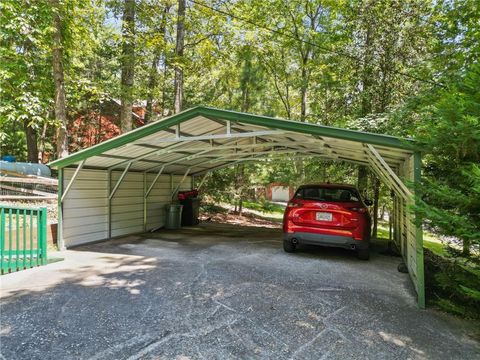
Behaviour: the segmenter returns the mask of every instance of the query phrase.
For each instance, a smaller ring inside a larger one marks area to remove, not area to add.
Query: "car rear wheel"
[[[285,240],[283,242],[283,247],[285,252],[289,253],[293,253],[294,252],[296,248],[296,244],[293,244],[291,241]]]
[[[361,250],[357,250],[357,257],[362,260],[369,260],[370,254],[370,253],[369,249],[359,249]]]

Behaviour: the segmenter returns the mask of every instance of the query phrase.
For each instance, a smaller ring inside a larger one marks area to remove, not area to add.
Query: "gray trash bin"
[[[168,229],[178,229],[181,227],[181,223],[182,211],[183,205],[177,204],[167,204],[166,207],[166,219],[165,228]]]

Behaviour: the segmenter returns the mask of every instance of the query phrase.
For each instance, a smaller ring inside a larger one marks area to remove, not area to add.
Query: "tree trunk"
[[[251,79],[251,61],[248,57],[244,63],[244,76],[240,83],[241,85],[242,95],[241,112],[248,112],[250,107],[250,94],[249,87]],[[239,199],[238,214],[242,217],[243,209],[243,203],[245,183],[245,171],[244,164],[239,164],[241,165],[237,165],[237,175],[236,179],[237,185],[237,189],[239,193]]]
[[[175,93],[174,100],[174,112],[177,113],[181,112],[183,107],[183,87],[184,75],[183,71],[182,64],[184,52],[185,20],[185,14],[186,0],[178,0],[177,28],[176,40],[175,57],[175,70],[174,89]]]
[[[362,76],[361,80],[362,86],[362,94],[361,103],[360,116],[364,117],[370,114],[372,110],[371,99],[371,95],[370,93],[372,85],[372,70],[371,66],[372,58],[372,44],[371,25],[367,23],[367,29],[364,46],[365,50],[363,62],[362,71]],[[358,173],[357,185],[361,195],[365,197],[367,192],[368,182],[368,168],[365,166],[359,166]]]
[[[388,205],[384,204],[383,204],[379,218],[382,220],[384,220],[386,210],[386,206]]]
[[[307,114],[307,88],[302,87],[301,92],[301,108],[300,121],[305,122]]]
[[[51,5],[55,10],[53,18],[53,46],[52,57],[53,73],[55,88],[55,99],[54,103],[55,117],[58,124],[56,140],[57,144],[57,157],[62,158],[68,155],[67,121],[66,112],[66,106],[64,80],[63,55],[62,37],[61,30],[62,24],[60,16],[60,5],[58,0],[52,0]],[[38,158],[38,149],[37,152],[37,160]]]
[[[243,207],[244,187],[244,164],[239,164],[241,165],[238,165],[237,179],[238,179],[237,183],[238,189],[240,195],[239,197],[239,201],[238,212],[239,216],[242,216],[243,211]]]
[[[362,197],[366,198],[367,193],[368,181],[368,168],[362,165],[358,167],[357,187]]]
[[[47,123],[44,123],[42,129],[41,136],[40,134],[40,139],[35,142],[38,144],[38,162],[43,163],[43,161],[45,153],[45,144],[47,140],[47,131],[48,127]]]
[[[306,121],[307,111],[308,91],[309,75],[307,67],[308,62],[309,58],[309,52],[308,50],[302,62],[301,79],[302,83],[300,91],[301,99],[301,106],[300,121],[304,122]]]
[[[462,254],[467,257],[470,255],[470,250],[471,244],[470,240],[465,239],[464,241],[463,239],[462,250]]]
[[[158,67],[162,55],[165,51],[165,43],[166,23],[166,19],[170,6],[165,6],[162,16],[160,25],[159,30],[159,35],[161,35],[164,41],[163,40],[162,46],[158,46],[154,54],[149,75],[147,94],[146,110],[144,119],[146,123],[150,122],[153,116],[153,101],[155,90],[157,86]]]
[[[241,111],[244,112],[248,112],[249,106],[250,108],[249,92],[248,85],[246,85],[244,89],[242,91],[242,104]]]
[[[165,113],[165,110],[166,106],[168,93],[166,90],[167,84],[168,66],[167,61],[167,57],[165,57],[162,71],[163,73],[162,84],[161,107],[162,117]],[[170,114],[170,110],[168,110],[167,113]]]
[[[37,143],[37,134],[35,130],[35,129],[30,126],[29,127],[29,123],[26,119],[26,121],[24,121],[24,130],[26,135],[27,149],[27,161],[33,163],[38,163],[39,161],[39,155]]]
[[[134,35],[135,29],[135,0],[124,0],[124,9],[122,23],[122,46],[121,69],[121,99],[120,122],[122,132],[126,132],[132,129],[132,117],[133,95],[134,72],[135,52],[135,39]]]
[[[372,32],[371,25],[367,23],[367,30],[366,34],[364,48],[365,46],[365,52],[363,61],[362,80],[361,79],[362,85],[361,114],[361,117],[365,117],[372,112],[372,104],[371,93],[373,72],[372,70],[373,52],[374,50],[372,46]]]
[[[300,121],[305,123],[307,114],[307,100],[308,78],[308,72],[306,67],[308,62],[309,50],[304,57],[302,61],[301,80],[302,82],[300,91],[301,101],[301,106]],[[305,180],[306,176],[305,171],[304,160],[300,158],[301,159],[296,159],[297,165],[299,172],[299,177],[302,184]]]
[[[154,55],[154,58],[152,62],[150,71],[148,84],[147,95],[146,106],[144,120],[145,124],[149,123],[153,116],[153,103],[154,91],[156,87],[157,83],[156,79],[157,75],[157,69],[160,58],[160,51]]]

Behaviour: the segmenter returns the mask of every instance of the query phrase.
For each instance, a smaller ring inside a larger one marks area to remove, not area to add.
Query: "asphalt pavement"
[[[480,347],[472,335],[475,331],[473,324],[433,310],[418,310],[415,295],[408,275],[397,272],[398,258],[373,253],[370,261],[359,261],[353,252],[339,249],[306,247],[291,255],[282,251],[280,230],[213,224],[204,224],[197,227],[132,236],[82,247],[64,252],[65,261],[1,277],[0,352],[4,359],[291,359],[480,359]]]

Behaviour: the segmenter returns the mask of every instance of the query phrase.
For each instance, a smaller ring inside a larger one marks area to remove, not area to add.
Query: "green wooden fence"
[[[18,207],[2,206],[0,209],[0,251],[1,273],[4,274],[38,266],[47,264],[47,208],[24,208]]]

